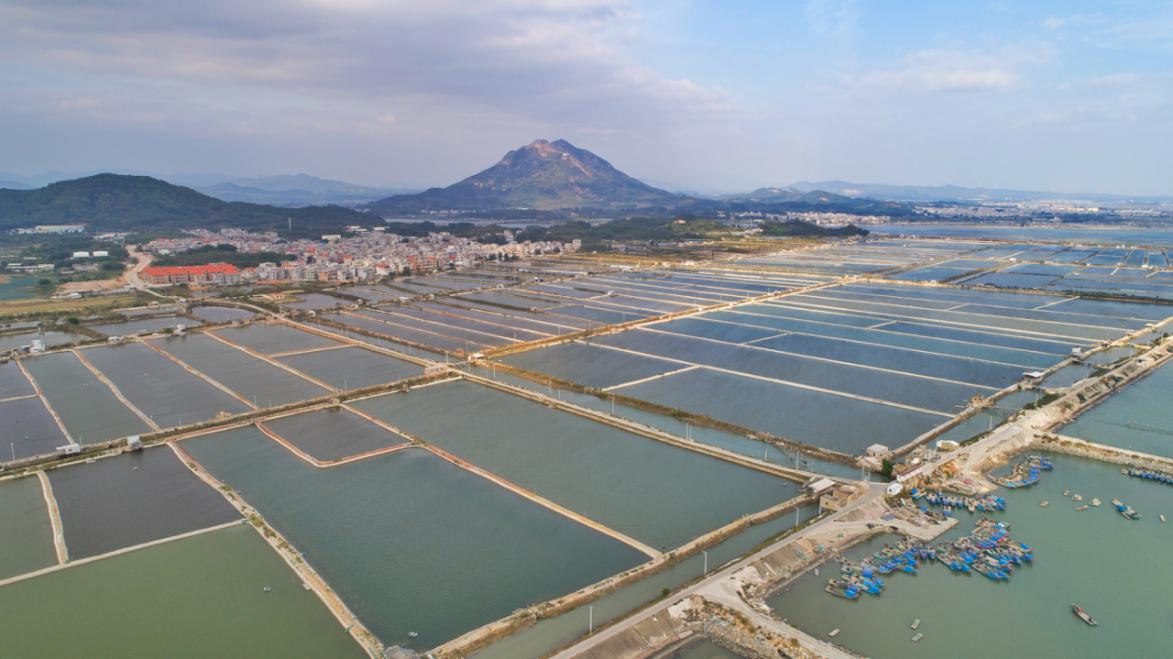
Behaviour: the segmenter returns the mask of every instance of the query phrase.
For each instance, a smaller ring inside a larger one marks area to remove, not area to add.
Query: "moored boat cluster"
[[[1047,458],[1035,455],[1026,457],[1015,464],[1007,476],[992,476],[991,478],[998,484],[1009,489],[1016,489],[1030,486],[1036,484],[1039,480],[1042,472],[1053,470],[1053,463]]]
[[[966,574],[975,572],[995,581],[1008,580],[1015,569],[1033,561],[1033,549],[1027,545],[1011,540],[1007,524],[983,517],[977,521],[971,533],[955,540],[931,545],[905,540],[891,544],[857,563],[843,558],[839,558],[840,576],[827,582],[824,590],[832,595],[856,601],[863,593],[880,595],[886,584],[882,576],[898,572],[916,574],[921,561],[937,561],[955,573]]]

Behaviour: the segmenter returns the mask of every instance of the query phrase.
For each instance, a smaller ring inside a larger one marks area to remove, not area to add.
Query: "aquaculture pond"
[[[318,460],[331,461],[407,443],[407,438],[383,428],[373,422],[345,409],[329,408],[265,421],[264,425],[283,439]]]
[[[270,354],[323,347],[337,344],[330,339],[283,324],[255,323],[246,326],[224,328],[216,330],[217,335],[229,341],[264,354]]]
[[[0,580],[27,573],[56,564],[56,556],[49,514],[40,480],[36,477],[25,477],[0,482],[0,573]]]
[[[1071,423],[1060,429],[1061,433],[1099,443],[1152,454],[1173,457],[1173,417],[1169,410],[1173,385],[1173,367],[1164,365],[1142,379],[1131,384],[1078,417]]]
[[[355,406],[553,501],[659,549],[672,549],[703,533],[786,500],[798,494],[798,484],[737,465],[648,439],[493,389],[464,381],[423,387],[404,394],[393,394],[361,401]]]
[[[580,342],[570,342],[544,349],[527,351],[506,357],[503,361],[513,366],[550,375],[556,378],[592,387],[602,388],[646,378],[688,366],[679,362],[625,353]]]
[[[646,355],[662,357],[748,375],[836,392],[874,398],[938,412],[951,412],[957,404],[969,399],[975,393],[991,394],[997,387],[935,379],[897,371],[862,367],[856,364],[794,353],[784,353],[747,346],[709,341],[647,329],[639,329],[598,338],[594,343],[638,352]]]
[[[233,413],[245,411],[248,407],[242,402],[189,372],[179,365],[141,343],[131,343],[118,346],[96,348],[85,351],[84,355],[117,386],[123,395],[161,427],[168,427],[208,420],[222,412]]]
[[[217,323],[248,319],[256,316],[253,312],[240,308],[205,305],[191,308],[190,314],[208,323]]]
[[[416,364],[378,353],[359,347],[345,347],[276,358],[282,363],[339,389],[354,389],[393,381],[422,374],[423,369]]]
[[[616,390],[623,395],[709,416],[713,418],[811,445],[851,454],[861,453],[869,445],[877,442],[892,446],[900,446],[949,419],[950,415],[904,408],[707,369],[698,369]]]
[[[239,513],[222,495],[195,476],[177,457],[169,447],[163,446],[132,453],[52,470],[48,474],[61,514],[66,544],[72,559],[83,558],[229,522],[240,518]]]
[[[15,361],[0,362],[0,400],[17,397],[33,395],[36,391],[22,372],[19,364]]]
[[[182,442],[183,448],[262,513],[312,564],[359,617],[385,644],[427,649],[527,605],[562,595],[648,560],[647,555],[540,506],[421,449],[411,449],[324,470],[308,465],[251,427]]]
[[[24,365],[39,384],[48,400],[76,441],[82,444],[95,443],[150,431],[150,427],[129,408],[124,405],[106,385],[102,382],[71,352],[60,352],[25,360]]]
[[[997,492],[1007,500],[1007,510],[994,518],[1009,523],[1012,537],[1034,547],[1034,564],[1018,569],[1008,582],[993,582],[979,575],[957,576],[940,564],[922,565],[917,575],[892,574],[882,595],[852,602],[825,594],[822,586],[837,570],[825,565],[820,577],[809,572],[768,602],[778,616],[823,639],[835,627],[842,631],[833,641],[871,657],[1082,657],[1153,656],[1154,633],[1169,626],[1167,595],[1173,588],[1173,571],[1163,569],[1171,530],[1158,520],[1158,513],[1173,514],[1173,487],[1121,476],[1119,466],[1061,455],[1050,456],[1056,467],[1032,488]],[[1145,516],[1139,521],[1126,520],[1109,505],[1112,498],[1120,498]],[[1071,613],[1071,603],[1079,604],[1098,620],[1099,626],[1092,629]],[[1083,497],[1085,503],[1097,496],[1104,505],[1077,512],[1082,504],[1062,495],[1065,490]],[[960,512],[961,525],[947,534],[950,538],[969,531],[976,517]],[[913,644],[910,624],[919,617],[922,640]],[[875,543],[848,552],[856,557],[876,551]]]
[[[552,396],[588,408],[608,413],[615,416],[718,447],[746,456],[826,474],[850,478],[858,476],[860,470],[853,464],[819,458],[808,452],[784,448],[737,433],[704,426],[698,426],[670,415],[657,413],[643,408],[625,405],[607,395],[599,396],[562,389],[483,366],[470,367],[472,372],[516,386]]]
[[[3,433],[0,433],[0,462],[53,453],[56,448],[69,444],[68,439],[62,432],[49,411],[38,397],[27,397],[0,402],[0,420],[2,420]]]
[[[269,407],[326,395],[329,390],[213,338],[200,334],[192,334],[154,342],[156,346],[227,387],[258,407]]]
[[[6,656],[19,657],[366,657],[314,593],[302,589],[300,580],[254,530],[243,524],[53,572],[0,587],[0,632]],[[78,621],[86,627],[84,633],[63,633],[63,621]]]

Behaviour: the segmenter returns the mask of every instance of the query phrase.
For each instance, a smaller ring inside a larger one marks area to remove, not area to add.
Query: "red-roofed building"
[[[149,283],[153,285],[166,285],[184,283],[202,285],[229,285],[239,283],[241,279],[239,270],[234,265],[223,263],[218,263],[199,266],[153,266],[145,268],[142,273],[142,277]]]

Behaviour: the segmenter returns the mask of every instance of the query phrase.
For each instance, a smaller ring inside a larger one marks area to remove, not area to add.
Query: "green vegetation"
[[[761,235],[773,237],[840,237],[867,236],[869,232],[852,224],[842,227],[825,227],[802,221],[766,221],[761,226]]]
[[[1047,405],[1062,397],[1062,393],[1050,392],[1040,397],[1036,402],[1032,402],[1025,405],[1023,409],[1037,409]]]
[[[552,225],[534,225],[513,232],[517,241],[556,241],[567,242],[577,239],[583,241],[584,248],[592,250],[604,249],[613,243],[638,241],[655,242],[669,242],[712,239],[734,234],[738,230],[717,220],[702,217],[684,216],[661,217],[649,216],[638,216],[594,224],[580,219]],[[456,222],[442,226],[430,221],[417,222],[391,222],[386,225],[388,232],[403,236],[419,237],[438,232],[447,232],[458,237],[474,239],[484,243],[505,243],[504,232],[509,229],[498,224],[478,224],[470,222]],[[846,237],[868,235],[867,231],[854,226],[830,228],[799,221],[787,222],[769,222],[763,225],[762,235],[770,237]]]
[[[128,258],[128,254],[124,246],[111,242],[99,241],[84,235],[36,234],[7,234],[0,237],[0,250],[7,260],[22,260],[35,263],[51,263],[57,268],[66,268],[78,264],[72,257],[75,252],[108,251],[108,257],[85,259],[83,263],[99,265],[109,271],[121,271],[121,262]]]
[[[322,233],[337,232],[349,225],[372,225],[372,215],[336,206],[296,208],[284,208],[239,202],[229,203],[199,193],[189,188],[173,185],[150,177],[101,174],[84,178],[60,182],[35,190],[0,190],[0,230],[42,224],[86,223],[91,229],[130,230],[150,230],[197,227],[211,228],[228,226],[256,230],[276,230],[297,236],[317,236]],[[287,227],[291,219],[293,227],[291,233]]]
[[[528,227],[515,237],[519,240],[550,240],[567,242],[576,239],[582,240],[585,249],[601,249],[614,242],[651,241],[661,242],[708,239],[733,232],[732,228],[712,219],[676,217],[632,217],[593,225],[585,221],[574,221],[549,227],[535,226]]]
[[[161,256],[155,259],[153,263],[160,266],[180,266],[203,265],[213,263],[227,263],[240,268],[255,267],[261,263],[268,262],[280,262],[294,257],[274,252],[239,252],[234,246],[227,244],[205,246],[176,254]]]

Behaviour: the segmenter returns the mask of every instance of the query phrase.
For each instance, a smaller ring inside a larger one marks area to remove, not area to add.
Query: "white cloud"
[[[685,80],[665,78],[627,58],[624,45],[639,34],[639,17],[626,0],[486,0],[475,3],[440,0],[426,2],[349,0],[345,2],[258,0],[243,3],[227,0],[161,5],[147,0],[56,2],[14,0],[0,7],[0,56],[55,71],[186,84],[195,92],[229,86],[264,93],[295,94],[310,99],[349,97],[356,102],[400,108],[409,104],[419,111],[461,105],[529,121],[589,125],[601,128],[645,126],[711,119],[729,111],[730,103],[723,93]]]

